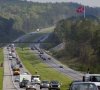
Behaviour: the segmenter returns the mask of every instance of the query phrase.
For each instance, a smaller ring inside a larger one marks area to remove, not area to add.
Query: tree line
[[[95,73],[99,73],[100,67],[99,65],[100,61],[100,21],[97,17],[91,16],[90,16],[86,18],[85,19],[81,17],[67,19],[65,20],[61,20],[57,25],[55,29],[55,33],[59,38],[62,42],[65,42],[65,47],[63,51],[62,49],[63,55],[62,53],[58,53],[57,57],[58,56],[60,58],[65,58],[63,57],[70,58],[67,60],[74,59],[72,58],[76,59],[76,63],[77,61],[80,65],[79,69],[83,70],[87,70],[85,69],[90,68],[92,73],[97,72]]]

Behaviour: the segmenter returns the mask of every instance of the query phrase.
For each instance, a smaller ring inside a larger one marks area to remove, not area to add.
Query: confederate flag
[[[84,13],[84,9],[85,11],[84,6],[79,6],[76,10],[77,13]]]

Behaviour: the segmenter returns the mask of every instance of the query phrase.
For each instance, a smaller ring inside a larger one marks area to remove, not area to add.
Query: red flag
[[[84,6],[79,6],[76,10],[77,13],[84,13],[84,9],[85,11]]]

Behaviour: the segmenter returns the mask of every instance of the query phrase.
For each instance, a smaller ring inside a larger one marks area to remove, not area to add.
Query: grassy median
[[[3,56],[3,49],[0,48],[0,90],[2,90],[3,86],[3,68],[1,64],[3,64],[4,57]]]
[[[66,90],[68,87],[71,81],[68,77],[53,69],[49,67],[45,64],[40,61],[34,54],[33,56],[33,52],[32,54],[28,49],[24,49],[23,51],[19,48],[17,48],[18,55],[19,55],[22,61],[25,66],[29,71],[31,74],[35,74],[36,71],[40,76],[41,74],[41,79],[44,80],[58,80],[61,84],[62,82],[61,89],[62,90]]]

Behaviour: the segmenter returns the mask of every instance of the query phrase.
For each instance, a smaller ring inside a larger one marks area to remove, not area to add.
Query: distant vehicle
[[[7,48],[8,49],[9,49],[8,45]]]
[[[9,52],[9,56],[12,56],[12,52],[10,50]]]
[[[12,58],[16,58],[16,53],[12,52]]]
[[[51,60],[50,56],[49,58],[48,56],[48,60]]]
[[[22,68],[23,68],[22,64],[19,64],[19,67]]]
[[[13,49],[11,49],[11,52],[15,52],[15,50]]]
[[[34,75],[31,77],[31,81],[36,84],[39,84],[40,86],[41,80],[40,79],[40,75]]]
[[[24,73],[22,74],[20,74],[19,78],[20,76],[20,82],[22,82],[24,80],[22,79],[27,80],[31,82],[31,75]]]
[[[76,82],[71,85],[69,90],[99,90],[97,86],[96,87],[95,83],[91,82]]]
[[[13,70],[13,75],[20,75],[20,71],[16,71],[18,70],[14,71]]]
[[[11,65],[12,71],[14,69],[14,65],[12,63]]]
[[[21,80],[23,81],[19,83],[20,88],[26,87],[26,86],[29,81],[30,80]]]
[[[15,67],[14,69],[13,67],[13,75],[20,75],[20,69]]]
[[[49,81],[45,80],[43,80],[42,82],[41,80],[40,89],[45,88],[49,88]]]
[[[9,55],[9,60],[12,60],[12,56]]]
[[[33,90],[36,90],[36,84],[35,84],[32,82],[28,82],[26,86],[26,90],[31,90],[29,89]]]
[[[52,89],[56,90],[60,90],[60,86],[61,86],[59,82],[55,80],[54,80],[50,82],[49,86],[49,90],[53,90]]]
[[[18,76],[17,78],[16,76],[15,81],[15,82],[19,82],[20,81]]]
[[[18,59],[17,62],[17,64],[20,64],[21,63]]]
[[[45,61],[47,59],[43,57],[40,58],[43,59]]]
[[[61,66],[60,64],[59,68],[63,68],[62,64]]]

